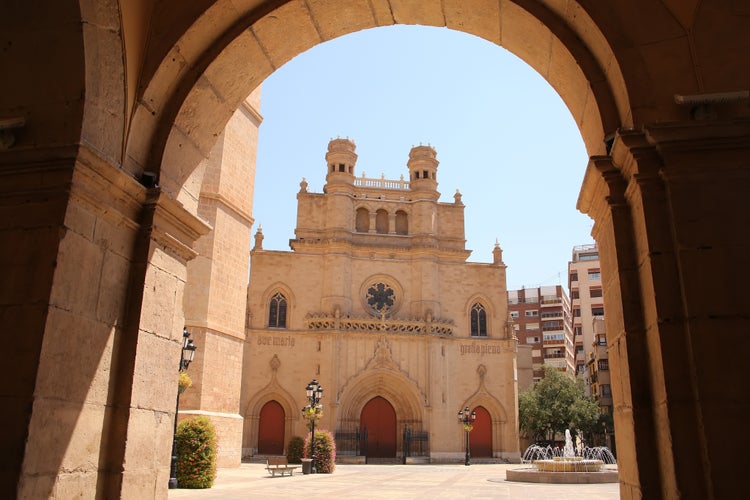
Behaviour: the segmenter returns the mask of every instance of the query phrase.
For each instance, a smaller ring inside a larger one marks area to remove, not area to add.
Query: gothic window
[[[366,290],[366,301],[372,313],[378,315],[384,314],[387,315],[393,308],[395,304],[395,293],[392,287],[385,283],[374,283]]]
[[[271,298],[269,304],[269,322],[268,324],[269,328],[286,328],[287,306],[287,300],[284,295],[280,293],[276,293]]]
[[[366,208],[361,207],[356,210],[356,232],[369,232],[370,221],[370,217],[369,212]]]
[[[472,307],[471,312],[471,336],[487,337],[487,326],[486,311],[483,305],[479,303],[475,303]]]
[[[396,218],[395,222],[396,226],[396,233],[400,235],[408,235],[408,218],[406,212],[402,211],[396,211]]]
[[[389,221],[388,214],[385,210],[381,209],[376,212],[376,229],[377,233],[384,234],[388,234],[388,229]]]

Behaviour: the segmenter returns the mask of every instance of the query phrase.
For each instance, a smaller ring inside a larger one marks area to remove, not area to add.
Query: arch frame
[[[449,5],[410,10],[399,4],[392,4],[389,9],[352,3],[344,20],[340,9],[325,4],[303,7],[296,0],[267,2],[238,11],[233,9],[234,18],[228,20],[220,7],[227,2],[218,0],[185,33],[206,31],[214,34],[197,43],[193,36],[176,42],[172,51],[157,66],[133,112],[134,134],[128,138],[126,162],[158,169],[162,186],[187,205],[193,193],[181,193],[193,169],[209,153],[213,140],[242,100],[269,75],[299,52],[334,38],[363,29],[403,24],[441,26],[475,35],[507,49],[535,68],[560,94],[578,123],[590,154],[601,154],[605,150],[604,139],[631,121],[627,88],[612,47],[593,18],[577,4],[567,10],[535,0],[509,0],[499,5],[485,5],[486,13],[478,18],[468,15],[469,11],[455,10]],[[298,37],[290,47],[287,37],[277,36],[286,24],[295,26]],[[225,22],[225,29],[219,33],[208,27],[208,20]],[[210,116],[211,120],[198,128],[190,124],[198,116]],[[546,41],[535,49],[523,42],[530,37]]]

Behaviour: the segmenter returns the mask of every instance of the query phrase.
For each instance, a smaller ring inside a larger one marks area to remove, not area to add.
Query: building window
[[[277,293],[271,297],[269,304],[269,322],[268,326],[271,328],[286,328],[287,304],[286,298],[281,293]]]
[[[585,253],[579,254],[579,256],[578,260],[581,261],[589,261],[598,260],[599,258],[598,252],[596,253]]]
[[[581,326],[578,326],[574,327],[574,335],[577,336],[581,336],[582,334],[582,328]]]
[[[610,384],[601,384],[600,387],[601,392],[602,396],[610,396],[611,394],[611,388]]]
[[[537,322],[533,323],[527,323],[526,326],[526,330],[529,331],[535,331],[539,330],[539,323]]]
[[[591,280],[597,280],[601,279],[601,276],[600,269],[589,269],[588,272],[588,279]]]
[[[539,337],[527,337],[526,339],[526,343],[529,344],[538,344],[539,342]]]
[[[545,342],[551,342],[560,341],[564,340],[564,333],[554,333],[552,334],[545,334],[544,333],[543,338]]]
[[[573,312],[573,316],[575,317],[579,317],[581,316],[581,312],[580,308],[574,308]]]
[[[608,359],[598,360],[598,369],[601,371],[605,371],[609,370]]]
[[[578,276],[577,271],[575,271],[570,274],[570,281],[573,282],[577,282],[578,280]]]
[[[591,314],[594,316],[604,316],[604,308],[601,304],[596,306],[592,306],[591,309]]]
[[[487,337],[487,329],[486,312],[484,307],[481,303],[477,303],[472,306],[471,313],[471,336],[476,336]]]
[[[571,292],[571,299],[579,299],[580,297],[579,290],[577,289],[572,289]]]
[[[590,289],[590,297],[593,298],[602,297],[602,288],[600,287],[593,287],[591,288]]]
[[[528,310],[524,312],[525,317],[537,317],[538,315],[538,310]]]
[[[519,316],[519,312],[517,311],[510,311],[510,317],[513,318],[518,318]]]

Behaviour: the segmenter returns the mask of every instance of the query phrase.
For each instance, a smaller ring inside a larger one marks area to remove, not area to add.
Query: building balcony
[[[553,339],[551,340],[544,340],[544,347],[561,347],[565,345],[565,343],[564,339],[556,340],[558,339]]]
[[[545,365],[554,367],[558,369],[563,369],[567,368],[567,361],[563,358],[551,358],[549,359],[545,359]]]
[[[545,360],[550,359],[551,359],[565,358],[565,353],[545,353],[544,356]]]
[[[551,311],[549,312],[542,312],[540,316],[541,320],[563,319],[563,312],[561,311]]]
[[[553,298],[545,298],[540,301],[540,305],[543,307],[549,307],[558,306],[562,304],[562,298],[560,297],[557,297]]]

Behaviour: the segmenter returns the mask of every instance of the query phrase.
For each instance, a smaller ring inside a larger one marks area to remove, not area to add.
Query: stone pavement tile
[[[461,464],[433,465],[337,465],[334,474],[303,475],[299,473],[289,476],[272,478],[266,472],[263,464],[243,464],[237,469],[220,469],[214,487],[206,490],[169,490],[168,499],[207,500],[219,499],[234,500],[254,498],[263,499],[349,499],[445,499],[458,497],[476,499],[543,500],[552,498],[559,500],[615,500],[619,499],[619,484],[570,485],[519,483],[505,481],[505,470],[521,465],[478,464],[467,467]]]

